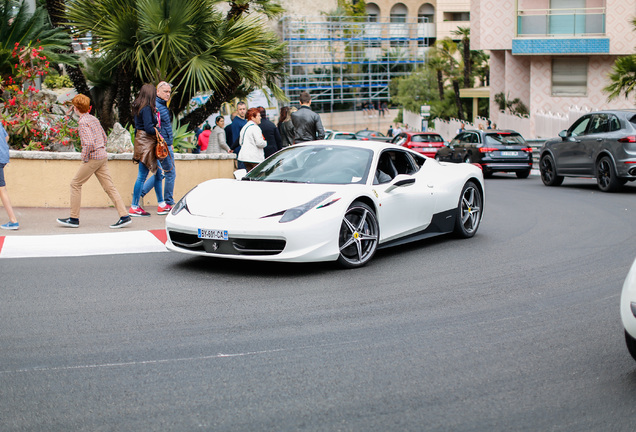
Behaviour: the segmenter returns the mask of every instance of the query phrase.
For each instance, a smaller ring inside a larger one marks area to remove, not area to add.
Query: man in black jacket
[[[324,139],[325,135],[324,129],[319,114],[313,112],[310,107],[311,103],[311,98],[308,92],[301,92],[299,97],[300,109],[292,114],[291,117],[296,132],[295,137],[295,143],[311,141]]]
[[[274,123],[267,119],[266,115],[266,111],[264,107],[260,106],[256,109],[258,109],[261,115],[261,122],[258,126],[262,129],[263,136],[267,143],[267,145],[264,149],[264,155],[266,159],[271,155],[282,149],[282,141],[279,130]]]

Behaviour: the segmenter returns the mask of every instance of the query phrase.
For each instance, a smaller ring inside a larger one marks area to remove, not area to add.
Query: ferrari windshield
[[[317,145],[309,145],[305,146],[291,146],[271,156],[247,174],[243,179],[254,181],[286,182],[303,183],[332,184],[346,184],[365,183],[373,157],[373,151],[370,149],[341,146]]]

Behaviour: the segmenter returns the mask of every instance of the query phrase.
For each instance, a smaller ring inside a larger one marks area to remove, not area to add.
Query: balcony
[[[561,38],[570,36],[579,37],[604,36],[606,32],[605,25],[605,7],[597,7],[593,8],[567,9],[531,9],[519,10],[517,14],[517,37],[521,38],[524,37],[538,38],[549,37],[557,37]]]

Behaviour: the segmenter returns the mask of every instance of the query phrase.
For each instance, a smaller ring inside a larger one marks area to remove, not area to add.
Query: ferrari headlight
[[[186,209],[189,213],[189,209],[187,207],[187,197],[190,192],[196,188],[196,186],[192,189],[181,198],[175,205],[171,211],[172,215],[176,215],[182,211],[184,209]]]
[[[295,220],[313,208],[317,206],[322,202],[335,193],[333,192],[327,192],[317,197],[306,203],[296,207],[291,208],[285,211],[282,217],[279,221],[279,223],[284,223],[289,222]]]

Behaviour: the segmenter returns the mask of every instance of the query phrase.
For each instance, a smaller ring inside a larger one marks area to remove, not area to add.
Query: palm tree
[[[230,8],[227,15],[228,20],[240,18],[243,15],[249,12],[251,5],[255,12],[260,12],[268,18],[270,19],[281,15],[285,11],[279,3],[268,0],[229,0]]]
[[[631,93],[636,91],[636,55],[631,55],[629,56],[621,57],[617,58],[612,69],[612,71],[609,75],[609,79],[610,83],[603,89],[608,95],[608,101],[614,100],[623,94],[627,99]]]
[[[478,77],[480,81],[482,86],[489,86],[489,76],[490,72],[489,65],[490,55],[481,50],[472,50],[471,53],[472,62],[471,63],[472,71],[476,77]]]
[[[461,41],[462,49],[461,53],[463,62],[463,87],[466,88],[472,87],[471,82],[472,66],[470,44],[470,27],[458,27],[457,30],[452,31],[452,34],[456,36],[461,36]]]
[[[459,81],[461,77],[461,72],[459,68],[458,63],[455,57],[458,51],[457,44],[449,38],[445,38],[436,42],[436,47],[440,56],[444,61],[446,66],[444,69],[446,72],[446,79],[450,80],[454,91],[455,101],[457,107],[458,119],[464,120],[463,104],[462,104],[459,92],[460,88],[459,85]]]
[[[636,54],[633,55],[617,58],[609,76],[610,83],[604,88],[604,92],[609,93],[608,98],[608,102],[618,97],[623,94],[627,99],[631,93],[636,91]],[[636,30],[636,17],[631,21]]]
[[[441,102],[444,98],[444,83],[445,79],[443,73],[446,66],[446,62],[439,51],[434,47],[429,50],[427,60],[427,67],[434,72],[437,79],[437,83],[439,98]]]
[[[215,92],[203,108],[191,113],[182,120],[193,128],[238,92],[247,92],[256,87],[269,86],[278,98],[283,93],[274,83],[282,75],[284,47],[273,32],[265,29],[264,21],[258,18],[239,16],[229,20],[214,8],[218,0],[102,0],[98,2],[90,0],[67,0],[69,23],[83,33],[91,32],[97,42],[97,48],[104,58],[104,68],[118,78],[118,105],[121,123],[130,122],[131,87],[146,82],[170,81],[174,84],[171,110],[177,114],[184,110],[192,97],[199,92]]]
[[[12,74],[14,61],[12,54],[15,44],[40,46],[44,47],[42,53],[52,62],[60,62],[70,64],[77,64],[77,59],[72,55],[57,52],[66,48],[71,44],[68,36],[62,29],[53,29],[48,21],[47,11],[41,7],[37,7],[31,13],[26,2],[11,0],[0,0],[0,76],[5,77]]]

